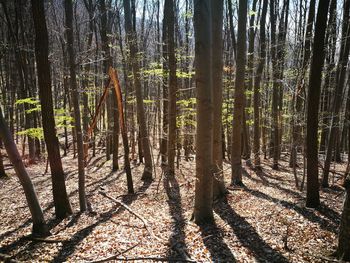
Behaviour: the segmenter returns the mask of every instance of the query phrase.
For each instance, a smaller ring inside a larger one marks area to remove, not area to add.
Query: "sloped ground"
[[[50,176],[43,174],[45,163],[41,163],[28,167],[52,233],[51,239],[62,241],[55,243],[30,241],[28,237],[31,227],[30,217],[21,187],[12,169],[8,169],[11,178],[0,181],[0,253],[10,255],[16,260],[32,262],[77,262],[98,260],[120,253],[118,263],[123,259],[140,258],[160,258],[166,261],[172,259],[184,259],[203,262],[324,262],[335,247],[343,198],[342,189],[336,185],[340,176],[335,177],[335,186],[321,192],[322,205],[319,210],[305,208],[304,204],[305,190],[303,194],[294,187],[294,177],[290,168],[283,162],[279,171],[272,171],[269,162],[264,161],[262,173],[245,166],[244,175],[245,188],[231,189],[226,199],[215,203],[215,214],[216,226],[198,226],[190,221],[194,201],[195,163],[183,161],[176,175],[176,179],[165,178],[158,167],[155,181],[151,183],[144,183],[140,180],[143,166],[134,165],[132,170],[136,195],[126,195],[126,176],[121,170],[111,174],[111,162],[106,162],[103,155],[92,159],[87,170],[87,193],[93,212],[81,214],[78,212],[77,173],[77,161],[70,156],[63,158],[64,167],[67,173],[67,184],[74,215],[62,221],[54,220]],[[146,227],[140,218],[134,216],[126,209],[100,194],[101,190],[110,196],[124,203],[146,221]],[[224,172],[227,184],[230,180],[229,164],[225,164]],[[339,166],[337,170],[342,174],[345,167]],[[138,262],[153,262],[144,259]]]

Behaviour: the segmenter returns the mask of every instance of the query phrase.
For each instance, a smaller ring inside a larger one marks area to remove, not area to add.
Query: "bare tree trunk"
[[[223,63],[222,59],[223,53],[222,34],[223,18],[223,1],[211,1],[212,15],[212,40],[216,47],[212,51],[212,72],[213,116],[213,133],[213,163],[214,167],[213,190],[213,198],[216,199],[224,195],[226,191],[223,174],[222,140],[222,82],[222,73]]]
[[[298,84],[294,95],[295,97],[295,107],[293,121],[292,143],[291,160],[291,166],[293,167],[297,162],[297,148],[302,145],[303,142],[301,132],[302,134],[303,121],[304,117],[304,113],[302,109],[303,107],[303,99],[302,95],[304,94],[306,85],[305,77],[310,58],[311,52],[311,46],[312,32],[315,14],[315,9],[316,1],[314,0],[310,0],[309,11],[306,30],[305,37],[304,51],[301,72],[300,80],[298,80]]]
[[[260,105],[260,84],[265,63],[266,55],[266,36],[265,31],[266,17],[268,0],[264,0],[263,3],[261,18],[260,25],[260,53],[258,66],[255,79],[254,92],[254,151],[254,166],[259,169],[261,164],[260,157],[260,115],[259,111]]]
[[[82,212],[86,210],[87,206],[86,202],[85,185],[85,172],[84,157],[83,138],[81,126],[81,121],[79,103],[79,94],[77,86],[76,78],[75,63],[74,44],[73,29],[73,9],[71,0],[64,0],[65,12],[65,22],[67,41],[67,50],[69,62],[70,81],[71,95],[73,103],[74,111],[74,122],[76,134],[77,142],[78,161],[79,187],[79,197],[80,211]]]
[[[109,74],[114,84],[114,88],[115,92],[119,115],[120,126],[122,135],[122,139],[124,148],[124,168],[127,176],[127,180],[128,192],[130,194],[134,193],[132,176],[131,172],[129,156],[129,148],[127,134],[127,129],[125,123],[123,110],[122,99],[122,95],[117,72],[111,68],[109,70]]]
[[[140,126],[140,133],[143,153],[145,158],[145,168],[142,177],[143,180],[152,180],[152,159],[150,145],[145,116],[143,99],[141,83],[140,78],[140,72],[138,58],[138,52],[136,32],[132,26],[131,12],[130,5],[130,0],[123,0],[125,17],[125,28],[127,36],[127,40],[130,52],[130,58],[132,67],[134,82],[136,97],[137,110],[137,114]]]
[[[51,83],[50,68],[48,58],[48,36],[45,18],[44,3],[42,0],[32,0],[32,11],[35,29],[35,49],[38,78],[40,100],[42,109],[42,121],[45,141],[47,149],[52,178],[53,200],[54,198],[55,213],[57,218],[64,218],[73,212],[72,211],[67,194],[65,183],[64,173],[61,160],[59,148],[59,143],[56,134],[53,106]]]
[[[234,108],[232,128],[232,140],[231,161],[232,169],[231,180],[231,184],[240,186],[243,185],[242,178],[242,164],[241,160],[242,134],[243,111],[245,110],[245,78],[246,56],[246,34],[247,12],[247,0],[239,0],[239,7],[238,27],[237,50],[237,60],[236,58],[237,65],[236,70],[235,91]]]
[[[168,47],[169,69],[169,81],[168,104],[168,119],[169,123],[168,134],[167,154],[168,158],[168,172],[173,175],[175,172],[175,159],[176,137],[176,112],[177,90],[176,63],[175,54],[175,19],[174,10],[175,8],[173,0],[166,0],[164,3],[165,7],[165,11],[164,15],[167,16],[167,41]]]
[[[318,170],[318,144],[317,140],[318,126],[318,114],[320,94],[321,84],[321,76],[324,63],[324,41],[327,22],[327,17],[329,2],[329,0],[320,0],[317,15],[315,26],[315,31],[313,49],[313,53],[310,70],[307,114],[307,136],[306,140],[307,154],[307,188],[306,207],[316,207],[320,204],[319,193]]]
[[[195,72],[197,96],[197,128],[196,132],[197,136],[196,141],[196,173],[195,194],[194,219],[196,223],[210,223],[214,221],[212,205],[213,203],[213,175],[212,171],[213,135],[213,115],[212,84],[212,58],[211,1],[207,0],[194,0],[194,28],[196,41],[195,42]]]
[[[332,114],[329,134],[328,139],[326,154],[326,159],[324,164],[324,168],[322,182],[322,187],[328,187],[329,185],[328,178],[329,180],[329,173],[330,165],[332,158],[334,147],[336,144],[336,136],[339,132],[339,114],[342,103],[343,97],[343,92],[345,80],[349,54],[350,48],[350,25],[349,21],[350,17],[350,0],[346,0],[344,3],[343,17],[342,34],[340,52],[340,58],[337,65],[336,82],[335,92],[334,99],[332,105]]]

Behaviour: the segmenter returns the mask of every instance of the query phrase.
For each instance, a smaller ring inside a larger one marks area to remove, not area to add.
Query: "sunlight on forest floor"
[[[76,162],[71,155],[62,159],[67,175],[67,187],[75,214],[60,222],[53,218],[53,212],[50,175],[42,175],[45,168],[44,162],[28,167],[53,235],[51,239],[62,240],[58,243],[33,242],[26,238],[31,232],[30,216],[21,187],[12,170],[7,165],[11,178],[0,181],[1,204],[0,209],[0,253],[12,255],[16,260],[33,261],[75,262],[96,260],[117,254],[135,245],[133,249],[121,255],[120,258],[145,257],[166,257],[188,259],[205,262],[214,260],[218,262],[322,262],[322,256],[326,256],[335,246],[343,196],[340,188],[336,185],[325,191],[321,191],[321,208],[317,210],[304,208],[304,194],[295,189],[292,171],[284,160],[279,171],[272,171],[269,162],[264,162],[262,172],[257,172],[244,165],[244,180],[246,188],[230,190],[226,201],[216,202],[215,207],[216,226],[203,226],[199,227],[190,221],[194,197],[194,175],[195,163],[182,161],[175,180],[169,180],[163,176],[160,182],[161,170],[157,167],[157,178],[151,183],[143,183],[140,179],[144,166],[133,166],[132,170],[136,191],[136,195],[126,195],[126,174],[120,171],[110,173],[111,162],[105,162],[105,155],[93,158],[87,170],[87,194],[94,213],[78,214],[77,171]],[[101,189],[109,195],[123,202],[144,218],[148,225],[146,229],[141,220],[122,207],[117,205],[98,193]],[[230,172],[229,165],[225,163],[225,173],[226,185],[230,180]],[[336,169],[343,171],[343,167],[339,165]]]

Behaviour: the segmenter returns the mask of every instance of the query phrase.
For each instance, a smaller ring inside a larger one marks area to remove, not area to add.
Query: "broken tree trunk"
[[[116,95],[117,102],[119,115],[119,119],[122,136],[122,138],[124,149],[124,168],[126,172],[127,178],[128,192],[130,193],[134,193],[132,177],[129,158],[129,148],[127,134],[127,129],[125,125],[123,109],[122,98],[121,88],[120,87],[118,75],[116,70],[111,67],[109,69],[109,75],[113,83]]]

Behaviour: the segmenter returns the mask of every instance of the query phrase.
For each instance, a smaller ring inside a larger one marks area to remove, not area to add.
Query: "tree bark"
[[[255,79],[254,92],[254,150],[253,148],[254,154],[254,166],[258,169],[260,169],[261,162],[260,159],[260,115],[259,111],[260,107],[260,84],[265,63],[266,57],[266,35],[265,31],[266,17],[268,1],[264,0],[262,10],[260,24],[260,50],[259,61]]]
[[[196,110],[197,114],[196,145],[196,173],[195,194],[194,219],[196,223],[210,223],[214,221],[212,205],[213,203],[213,190],[212,186],[213,178],[212,152],[213,134],[213,111],[212,88],[212,58],[211,1],[207,0],[194,0],[194,21],[195,43],[195,74],[197,95],[196,102],[197,100]]]
[[[73,8],[71,0],[64,0],[65,14],[65,23],[67,42],[67,50],[69,62],[70,83],[72,102],[73,100],[74,114],[74,123],[76,134],[77,141],[78,163],[78,173],[79,197],[80,211],[82,212],[86,210],[87,206],[86,202],[85,185],[85,173],[84,156],[83,137],[81,125],[81,118],[79,104],[80,97],[79,95],[76,78],[75,63],[74,43],[73,28]]]
[[[213,190],[213,198],[216,199],[222,197],[227,192],[225,186],[223,174],[222,140],[222,89],[223,83],[222,76],[223,60],[222,62],[223,50],[222,32],[223,20],[223,0],[216,1],[211,1],[212,15],[212,42],[216,44],[212,51],[212,72],[213,116],[213,133],[213,163],[214,167]]]
[[[239,0],[239,7],[238,27],[237,50],[237,57],[236,62],[237,64],[236,71],[235,90],[234,107],[232,129],[232,139],[231,162],[232,171],[231,178],[231,184],[236,185],[243,185],[242,178],[242,161],[241,163],[242,133],[243,112],[245,109],[245,78],[246,56],[246,34],[247,12],[247,0]]]
[[[327,22],[327,17],[329,2],[329,0],[320,0],[319,4],[315,26],[315,32],[313,44],[313,51],[310,71],[307,113],[307,136],[306,140],[307,156],[307,188],[306,207],[316,207],[320,204],[319,193],[318,168],[318,143],[317,139],[318,129],[318,115],[322,73],[324,61],[324,41]]]
[[[164,4],[165,6],[165,16],[167,16],[167,38],[169,65],[169,77],[168,108],[168,122],[169,120],[168,137],[167,153],[168,159],[168,171],[172,176],[175,172],[175,159],[176,137],[176,112],[177,90],[176,63],[175,52],[175,19],[174,10],[175,8],[173,0],[165,0]]]
[[[32,234],[36,236],[44,237],[50,235],[49,229],[45,222],[44,216],[37,197],[34,187],[30,178],[25,168],[16,146],[10,133],[3,117],[2,111],[0,106],[0,136],[2,139],[8,155],[10,160],[14,167],[16,173],[23,188],[26,198],[27,202],[32,218],[33,223]],[[36,3],[37,5],[36,0],[31,1],[34,7]]]
[[[125,17],[125,28],[127,36],[127,42],[129,47],[130,53],[130,57],[133,75],[136,97],[137,111],[137,115],[140,126],[140,134],[142,146],[143,153],[145,158],[145,168],[142,177],[143,180],[152,180],[152,159],[150,145],[145,116],[143,98],[143,94],[141,85],[139,64],[138,59],[138,54],[137,39],[136,32],[132,25],[131,11],[130,6],[130,0],[123,0],[124,9]]]
[[[56,217],[61,219],[66,217],[72,213],[66,189],[64,174],[59,148],[59,143],[56,134],[53,105],[51,85],[50,66],[48,58],[48,33],[45,19],[44,0],[32,0],[32,12],[35,30],[35,49],[36,59],[38,78],[39,94],[41,105],[43,131],[46,144],[52,179],[52,185],[55,210]]]
[[[329,173],[330,165],[332,158],[334,147],[336,143],[336,136],[339,132],[339,114],[343,99],[343,92],[346,74],[347,67],[350,48],[350,25],[349,21],[350,17],[350,0],[346,0],[344,3],[343,17],[342,34],[340,52],[339,61],[338,61],[336,77],[336,84],[334,97],[332,105],[332,114],[330,128],[327,143],[326,157],[325,161],[322,182],[322,187],[329,187]]]

